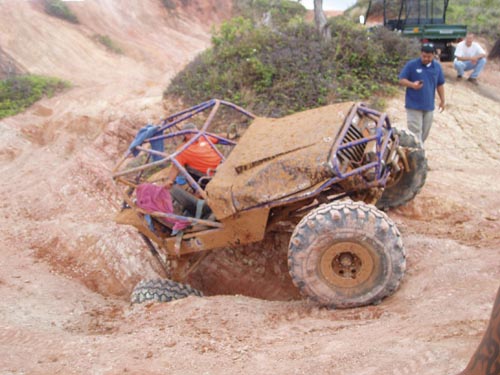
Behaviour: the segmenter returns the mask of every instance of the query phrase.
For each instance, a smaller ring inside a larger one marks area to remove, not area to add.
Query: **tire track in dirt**
[[[46,331],[38,331],[29,326],[28,328],[0,326],[0,350],[2,354],[0,357],[0,374],[19,374],[54,373],[55,369],[51,370],[44,365],[59,367],[66,365],[57,363],[74,351],[74,347],[72,344],[68,345],[68,337],[60,336],[52,330]]]
[[[472,131],[474,126],[478,125],[477,121],[474,123],[468,122],[469,113],[460,108],[456,108],[452,115],[455,120],[456,124],[461,130],[464,134],[470,137],[470,140],[474,143],[472,147],[483,152],[487,155],[492,159],[496,160],[500,160],[500,155],[496,152],[494,152],[500,148],[500,144],[494,140],[499,139],[495,134],[491,134],[491,138],[485,141],[493,143],[492,147],[488,147],[485,143],[484,137],[479,137]],[[494,118],[498,118],[499,113],[493,111],[485,115],[490,119]],[[461,149],[456,147],[452,149],[448,149],[448,151],[454,150],[456,151]],[[444,151],[447,149],[442,149],[439,151]],[[462,150],[466,150],[463,147]]]
[[[445,121],[441,121],[443,126],[458,127],[460,130],[457,134],[471,141],[473,149],[480,150],[494,160],[500,160],[500,130],[495,121],[500,115],[499,105],[500,101],[500,96],[498,90],[494,89],[495,82],[500,83],[497,78],[491,79],[484,77],[477,85],[462,81],[456,81],[455,72],[450,64],[443,64],[447,82],[445,85],[447,108],[443,114],[435,116],[435,120],[438,124],[441,118],[445,115]],[[464,150],[463,145],[458,144],[454,144],[450,151],[454,149],[456,151]],[[489,74],[495,77],[498,73],[492,72]],[[449,115],[454,121],[450,123],[448,117]],[[487,137],[483,136],[486,134],[490,135]],[[494,68],[497,65],[493,63]],[[487,70],[491,69],[490,65]]]

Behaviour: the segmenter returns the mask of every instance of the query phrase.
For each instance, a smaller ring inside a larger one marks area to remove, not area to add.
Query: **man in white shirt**
[[[477,84],[477,79],[486,64],[486,53],[482,47],[476,42],[474,42],[474,34],[468,33],[466,36],[465,40],[461,41],[456,47],[455,54],[454,67],[457,71],[457,79],[462,79],[466,71],[473,70],[473,71],[467,81]]]

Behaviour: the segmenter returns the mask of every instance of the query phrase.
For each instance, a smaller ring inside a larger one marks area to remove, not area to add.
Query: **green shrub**
[[[50,15],[54,16],[73,23],[78,24],[79,22],[77,17],[65,3],[60,0],[45,0],[45,12]]]
[[[258,25],[249,18],[237,17],[224,23],[218,31],[213,33],[212,48],[202,53],[174,78],[164,92],[165,97],[172,95],[183,99],[184,103],[190,105],[213,98],[228,100],[245,107],[260,115],[277,117],[310,108],[341,101],[374,99],[378,96],[394,92],[394,85],[397,84],[399,71],[408,59],[418,56],[418,44],[382,28],[371,31],[361,25],[338,17],[329,20],[333,37],[328,41],[320,39],[313,24],[295,19],[294,22],[282,23],[278,29],[274,26]]]
[[[10,78],[0,81],[0,119],[6,117],[14,115],[23,111],[37,101],[44,97],[50,97],[70,86],[69,82],[64,81],[56,78],[33,75],[24,75]]]
[[[176,3],[172,0],[162,0],[162,3],[166,9],[171,10],[175,10],[176,8]]]
[[[123,50],[109,37],[110,36],[97,34],[94,36],[97,41],[103,45],[110,51],[117,54],[123,54]]]
[[[500,29],[499,25],[500,21],[500,0],[456,0],[450,3],[448,9],[446,22],[450,24],[464,24],[468,26],[468,30],[477,34],[481,34],[492,39],[498,39],[500,36]]]

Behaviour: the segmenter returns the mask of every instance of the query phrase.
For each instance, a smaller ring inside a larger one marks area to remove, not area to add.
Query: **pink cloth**
[[[149,183],[143,183],[138,186],[136,190],[136,203],[138,207],[148,212],[174,213],[171,194],[166,188]],[[179,231],[189,226],[189,222],[166,218],[162,218],[166,221],[174,224],[173,231]]]

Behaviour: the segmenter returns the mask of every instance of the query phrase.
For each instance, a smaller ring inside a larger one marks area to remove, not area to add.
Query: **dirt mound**
[[[142,243],[126,229],[113,225],[113,212],[119,205],[110,177],[110,169],[138,129],[150,119],[157,120],[161,115],[161,93],[172,75],[197,53],[206,48],[210,37],[208,31],[211,25],[227,17],[231,10],[229,2],[190,2],[188,7],[178,6],[175,12],[168,12],[159,1],[136,2],[125,7],[113,1],[88,1],[69,4],[80,21],[79,26],[45,15],[41,1],[28,2],[4,2],[0,3],[1,22],[0,43],[14,62],[30,72],[61,77],[73,83],[74,87],[66,94],[41,102],[22,115],[2,121],[3,134],[0,155],[3,165],[3,176],[2,195],[10,197],[3,208],[9,213],[6,222],[9,232],[16,231],[16,222],[23,222],[17,242],[30,249],[62,272],[82,280],[85,285],[104,294],[125,295],[140,276],[153,274],[148,256],[142,253]],[[106,35],[121,47],[123,54],[118,55],[108,51],[96,41],[95,35]]]
[[[41,1],[0,1],[0,47],[18,66],[31,72],[63,77],[74,83],[74,88],[62,95],[42,101],[20,115],[0,121],[1,216],[0,237],[0,316],[0,374],[157,374],[282,373],[433,374],[456,373],[464,367],[484,330],[499,282],[500,193],[496,178],[500,171],[500,106],[494,95],[484,95],[498,87],[499,67],[491,62],[480,79],[480,87],[454,81],[451,67],[446,65],[448,110],[438,115],[426,145],[430,169],[424,190],[411,204],[389,213],[401,230],[408,255],[407,274],[398,293],[377,306],[343,311],[322,310],[304,300],[284,301],[295,293],[286,287],[286,262],[259,258],[258,248],[212,253],[208,257],[234,258],[254,274],[235,274],[226,262],[205,262],[201,272],[192,281],[212,296],[204,298],[193,297],[167,304],[131,306],[125,300],[139,278],[155,276],[154,263],[134,231],[112,224],[120,202],[110,178],[111,170],[139,128],[149,120],[162,117],[161,92],[175,72],[209,44],[209,26],[230,14],[230,1],[178,1],[175,15],[166,11],[159,1],[122,2],[89,0],[68,3],[82,23],[76,26],[44,14]],[[387,104],[392,122],[405,127],[402,94]],[[113,54],[96,42],[95,34],[108,36],[124,50],[124,55]],[[251,296],[255,287],[264,290],[274,302],[220,293],[239,293]],[[273,238],[278,247],[284,247],[285,239]],[[251,286],[259,274],[262,282]]]

